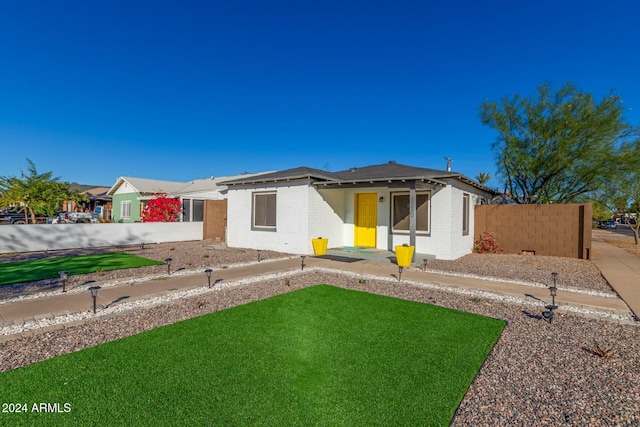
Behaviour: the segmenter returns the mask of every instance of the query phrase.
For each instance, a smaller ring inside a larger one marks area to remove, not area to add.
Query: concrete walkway
[[[605,242],[601,238],[593,236],[592,243],[591,258],[611,286],[626,303],[634,314],[637,320],[640,320],[640,258],[629,253],[622,249]]]
[[[594,260],[618,293],[625,301],[613,295],[602,295],[559,289],[555,301],[560,307],[559,312],[567,311],[597,313],[604,318],[626,319],[627,323],[633,323],[633,315],[626,301],[633,305],[635,314],[640,313],[640,300],[637,290],[640,275],[640,262],[624,256],[625,252],[603,242],[594,242],[593,251]],[[517,301],[525,301],[543,307],[551,302],[548,288],[532,286],[514,282],[455,276],[426,271],[414,267],[403,271],[401,281],[440,287],[459,292],[483,293]],[[63,318],[76,313],[91,312],[93,301],[88,290],[89,284],[66,293],[54,292],[40,297],[8,301],[0,304],[0,327],[30,324],[45,319]],[[176,291],[207,287],[207,277],[203,272],[189,275],[173,275],[143,282],[105,287],[98,292],[97,304],[100,309],[127,302],[165,295]],[[333,255],[325,257],[305,257],[305,271],[317,268],[365,277],[398,280],[398,268],[395,264],[373,259],[364,259]],[[269,275],[301,271],[301,258],[295,257],[215,270],[212,276],[212,284],[217,280],[229,282]],[[0,336],[0,343],[12,339],[17,336]],[[36,328],[34,332],[43,332],[48,328]],[[52,329],[58,329],[65,326],[57,325]]]

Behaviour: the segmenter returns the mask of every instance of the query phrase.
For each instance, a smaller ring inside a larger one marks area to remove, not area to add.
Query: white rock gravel
[[[541,318],[542,307],[523,304],[519,301],[492,299],[487,295],[456,293],[424,285],[419,287],[409,283],[335,273],[325,269],[299,272],[263,277],[253,283],[244,282],[226,284],[216,291],[201,288],[169,302],[161,299],[148,306],[86,320],[77,324],[7,342],[0,346],[1,372],[196,316],[246,303],[319,283],[323,283],[442,306],[507,320],[507,326],[464,398],[452,422],[453,426],[571,425],[590,426],[640,426],[640,330],[638,326],[569,314],[557,315],[551,324]],[[520,270],[519,280],[544,283],[544,277],[563,266],[563,272],[571,271],[576,278],[569,287],[585,284],[587,289],[611,291],[600,283],[596,285],[593,264],[563,260],[560,264],[548,257],[525,257],[530,259],[506,270]],[[213,252],[199,242],[172,250],[174,260],[201,260],[204,252],[212,258],[199,267],[253,261],[256,251],[233,252],[221,251]],[[485,258],[483,272],[500,277],[508,260],[502,255]],[[604,358],[595,354],[596,345],[613,350],[609,358]],[[157,246],[156,259],[165,259],[167,254]],[[459,269],[468,257],[454,262]],[[80,284],[92,279],[88,276],[78,279]],[[37,292],[31,285],[23,285],[32,292]],[[269,257],[276,258],[284,254],[271,253]],[[474,267],[469,267],[471,273],[480,274]],[[479,260],[473,259],[469,265],[476,265]],[[150,272],[137,272],[144,276]]]

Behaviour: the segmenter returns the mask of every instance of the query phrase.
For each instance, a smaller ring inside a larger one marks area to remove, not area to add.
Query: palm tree
[[[476,175],[476,179],[479,183],[483,185],[487,183],[491,178],[490,174],[486,172],[481,172]]]

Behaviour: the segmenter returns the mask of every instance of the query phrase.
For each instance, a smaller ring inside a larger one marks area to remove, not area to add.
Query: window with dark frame
[[[195,222],[203,222],[204,220],[204,200],[196,199],[194,199],[193,202],[192,217],[192,221]]]
[[[266,230],[276,230],[276,192],[261,192],[259,193],[253,193],[252,214],[252,228]]]
[[[462,234],[464,235],[468,235],[469,233],[469,227],[470,205],[470,195],[465,193],[464,195],[463,193],[463,207],[462,230]]]
[[[392,193],[392,232],[407,233],[410,231],[410,196],[408,192],[404,193]],[[429,233],[430,211],[430,192],[416,192],[416,232],[423,234]]]
[[[190,222],[191,220],[191,199],[183,199],[182,202],[182,217],[184,222]]]

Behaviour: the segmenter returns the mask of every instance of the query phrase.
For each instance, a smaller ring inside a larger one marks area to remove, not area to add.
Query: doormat
[[[341,248],[341,250],[358,253],[365,254],[375,254],[376,252],[375,250],[365,249],[367,248],[354,247],[346,246]]]

